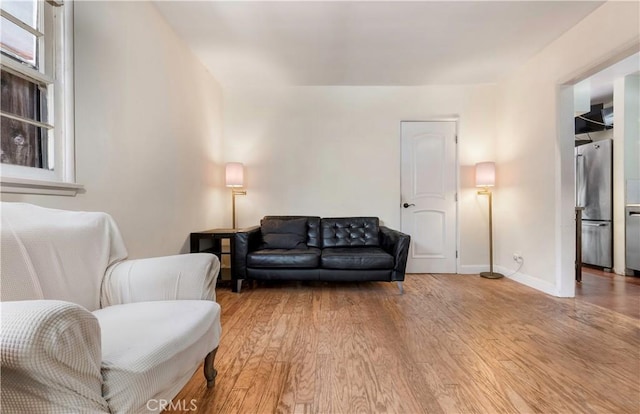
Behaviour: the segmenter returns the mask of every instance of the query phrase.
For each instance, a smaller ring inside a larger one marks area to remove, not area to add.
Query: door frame
[[[586,66],[556,83],[556,158],[555,163],[556,171],[556,197],[555,201],[556,213],[556,227],[555,248],[556,252],[555,275],[555,291],[549,293],[559,297],[575,297],[575,258],[576,242],[575,238],[576,228],[574,209],[575,180],[574,161],[574,85],[584,80],[610,66],[638,52],[638,47],[634,42],[633,46],[624,48],[616,53],[591,62]]]
[[[398,143],[400,152],[399,165],[400,170],[398,188],[399,188],[398,211],[400,228],[403,229],[402,214],[402,172],[402,122],[453,122],[455,125],[455,139],[454,158],[455,190],[456,194],[455,203],[455,212],[454,216],[455,222],[455,227],[454,232],[456,253],[455,264],[455,274],[459,274],[461,253],[460,250],[460,234],[459,217],[460,183],[459,145],[459,128],[460,118],[457,114],[453,116],[429,118],[422,120],[412,119],[400,120],[398,123]]]

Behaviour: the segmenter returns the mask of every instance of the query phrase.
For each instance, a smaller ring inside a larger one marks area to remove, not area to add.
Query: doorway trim
[[[574,187],[575,183],[574,158],[573,150],[575,137],[573,120],[574,116],[574,98],[573,89],[574,85],[584,80],[623,59],[640,51],[638,46],[634,41],[633,45],[628,45],[577,71],[558,83],[556,89],[556,151],[555,164],[557,172],[555,190],[556,218],[556,232],[555,295],[561,297],[575,297],[575,212]]]

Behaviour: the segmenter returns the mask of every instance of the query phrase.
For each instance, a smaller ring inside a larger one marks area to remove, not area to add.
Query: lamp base
[[[505,277],[503,276],[505,275],[495,272],[481,272],[480,275],[482,277],[490,279],[497,279]]]

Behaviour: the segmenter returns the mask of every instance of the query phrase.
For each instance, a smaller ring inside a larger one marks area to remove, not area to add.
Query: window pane
[[[0,116],[0,163],[47,169],[53,169],[48,163],[53,159],[49,144],[49,131],[44,128],[39,127],[23,122]]]
[[[22,62],[29,64],[34,67],[37,67],[37,37],[3,17],[0,22],[0,47],[3,52],[12,57]]]
[[[1,71],[0,83],[2,92],[0,109],[4,112],[10,113],[16,115],[36,121],[47,123],[47,91],[45,87],[17,76],[5,71]]]
[[[0,7],[4,10],[8,12],[13,16],[19,19],[23,22],[37,30],[37,1],[28,1],[24,0],[16,1],[11,1],[3,0]]]
[[[4,163],[38,168],[53,169],[52,146],[49,145],[49,140],[52,133],[46,129],[29,123],[3,116],[0,119],[0,138],[1,144],[0,161]],[[47,122],[47,113],[46,102],[47,92],[46,88],[37,83],[25,79],[5,71],[1,71],[1,97],[0,108],[2,112],[45,123]]]

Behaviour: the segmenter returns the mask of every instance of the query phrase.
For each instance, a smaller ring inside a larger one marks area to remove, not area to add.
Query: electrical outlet
[[[513,256],[513,260],[518,263],[519,263],[523,261],[523,258],[521,254],[519,253],[514,253]]]

